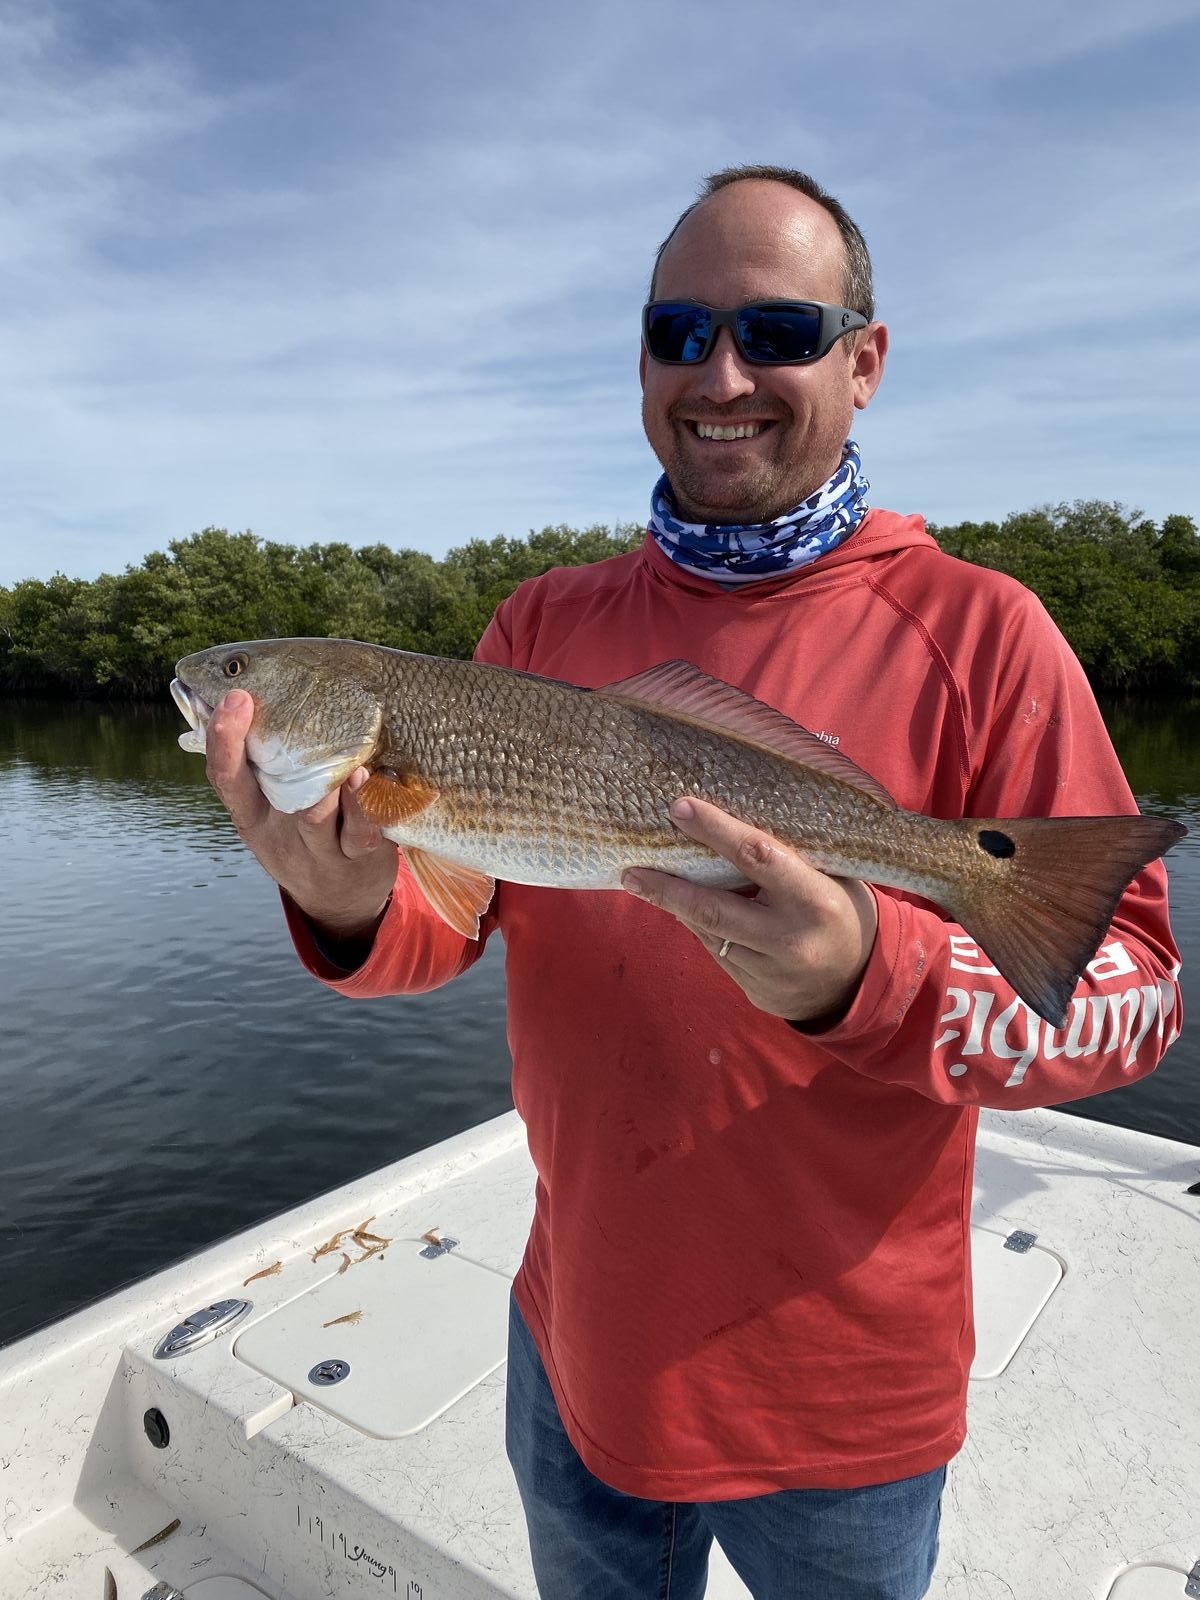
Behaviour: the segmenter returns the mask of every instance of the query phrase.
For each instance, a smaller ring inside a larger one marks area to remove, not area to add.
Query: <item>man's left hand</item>
[[[699,939],[758,1009],[790,1020],[817,1024],[838,1020],[854,999],[875,939],[878,907],[869,886],[858,880],[834,878],[812,867],[790,848],[712,805],[689,796],[673,804],[670,817],[680,832],[727,858],[758,890],[753,899],[740,892],[704,887],[666,873],[641,868],[625,873],[622,886],[638,897],[672,914]],[[730,944],[723,958],[718,954],[727,940]]]

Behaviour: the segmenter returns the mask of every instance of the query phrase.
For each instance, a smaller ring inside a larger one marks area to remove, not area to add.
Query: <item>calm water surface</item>
[[[203,776],[203,762],[176,747],[182,724],[173,709],[0,703],[0,1344],[241,1228],[509,1108],[502,944],[496,938],[472,972],[438,994],[349,1004],[309,979],[294,959],[273,886],[241,845]],[[1078,1107],[1089,1116],[1200,1144],[1200,709],[1107,707],[1111,730],[1143,810],[1178,816],[1196,830],[1171,856],[1173,917],[1185,957],[1185,1002],[1193,1022],[1152,1078]]]

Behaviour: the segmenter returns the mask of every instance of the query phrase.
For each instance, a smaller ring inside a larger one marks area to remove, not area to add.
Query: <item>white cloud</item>
[[[1176,326],[1195,305],[1197,179],[1182,158],[1195,118],[1191,95],[1151,92],[1140,66],[1117,102],[1106,89],[1114,50],[1141,62],[1149,40],[1187,15],[1173,0],[1065,7],[1061,16],[1022,0],[982,23],[967,7],[866,5],[849,24],[780,23],[781,8],[752,0],[735,17],[711,0],[646,9],[623,0],[568,14],[534,0],[499,9],[475,0],[450,13],[368,1],[344,10],[213,0],[203,17],[119,2],[86,13],[61,5],[8,7],[0,31],[0,515],[0,582],[59,568],[85,576],[129,562],[204,523],[250,526],[272,538],[407,542],[438,552],[470,536],[641,515],[656,468],[639,430],[635,319],[654,248],[705,172],[732,160],[776,159],[809,166],[859,213],[874,247],[896,351],[888,383],[862,429],[877,501],[927,509],[944,520],[1081,494],[1110,494],[1154,511],[1196,510],[1170,431],[1196,415]],[[1072,115],[1043,93],[1049,72]]]

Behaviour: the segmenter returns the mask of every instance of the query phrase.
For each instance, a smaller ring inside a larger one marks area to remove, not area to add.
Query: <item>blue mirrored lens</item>
[[[647,344],[651,355],[657,360],[670,362],[695,362],[702,359],[711,330],[711,315],[705,307],[664,304],[653,308],[647,315]]]
[[[748,360],[764,363],[783,363],[801,361],[812,357],[818,346],[820,327],[820,312],[818,307],[797,304],[781,306],[749,306],[737,312],[737,331],[743,352]]]

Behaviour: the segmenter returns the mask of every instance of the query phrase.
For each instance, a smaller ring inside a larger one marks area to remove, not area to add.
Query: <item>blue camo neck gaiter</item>
[[[798,506],[765,524],[695,524],[679,519],[669,482],[665,474],[657,483],[652,494],[649,528],[663,552],[673,561],[692,572],[726,585],[754,582],[806,566],[838,546],[855,530],[868,508],[864,499],[870,483],[861,474],[860,453],[854,440],[846,440],[840,466],[830,479]]]

